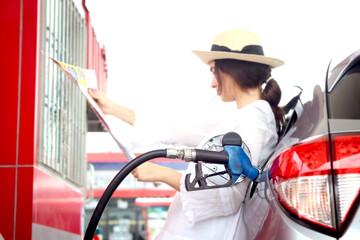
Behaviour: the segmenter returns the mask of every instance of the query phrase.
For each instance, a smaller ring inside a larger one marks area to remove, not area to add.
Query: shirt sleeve
[[[256,108],[250,108],[247,112],[251,118],[238,119],[239,124],[235,127],[235,131],[241,136],[244,143],[249,147],[251,154],[251,161],[254,166],[256,166],[268,156],[271,150],[276,143],[278,138],[276,131],[275,119],[271,111],[270,113],[264,114],[262,109]]]
[[[131,148],[145,148],[160,143],[167,145],[178,146],[196,147],[211,130],[218,124],[219,120],[213,114],[209,116],[210,112],[187,114],[191,117],[185,117],[184,115],[176,116],[169,114],[164,114],[163,112],[159,112],[137,111],[133,131],[133,138],[131,142]]]

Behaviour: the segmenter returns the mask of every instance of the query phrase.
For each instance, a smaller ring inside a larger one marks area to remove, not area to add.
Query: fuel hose
[[[84,240],[92,240],[94,236],[97,226],[102,214],[110,199],[113,194],[122,181],[137,167],[143,163],[152,159],[157,158],[166,157],[167,152],[165,148],[162,150],[156,150],[145,153],[135,158],[122,168],[118,173],[113,179],[105,190],[96,207],[89,222],[87,229],[84,236]]]

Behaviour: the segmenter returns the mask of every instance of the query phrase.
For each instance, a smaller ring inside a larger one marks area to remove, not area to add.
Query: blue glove
[[[249,158],[242,148],[241,146],[226,145],[224,148],[229,157],[229,166],[230,170],[233,175],[233,184],[235,183],[241,174],[243,174],[248,178],[254,181],[258,178],[259,174],[259,170],[257,168],[253,167]]]

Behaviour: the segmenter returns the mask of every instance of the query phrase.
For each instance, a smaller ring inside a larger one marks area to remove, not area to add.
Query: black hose
[[[89,222],[86,232],[84,236],[84,240],[92,240],[94,236],[98,223],[105,208],[108,202],[115,191],[120,184],[125,178],[129,174],[137,167],[143,163],[150,160],[155,158],[166,157],[167,149],[161,150],[156,150],[145,153],[139,156],[131,161],[120,170],[110,183],[104,192],[97,205]]]

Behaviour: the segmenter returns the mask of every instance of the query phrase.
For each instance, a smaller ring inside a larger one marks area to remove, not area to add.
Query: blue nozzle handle
[[[258,180],[259,175],[259,171],[257,168],[253,167],[249,158],[242,148],[242,147],[238,146],[228,145],[224,146],[224,148],[225,152],[226,151],[229,156],[229,166],[230,170],[234,177],[233,179],[233,183],[235,183],[238,178],[241,174],[244,174],[245,176],[253,181]]]

